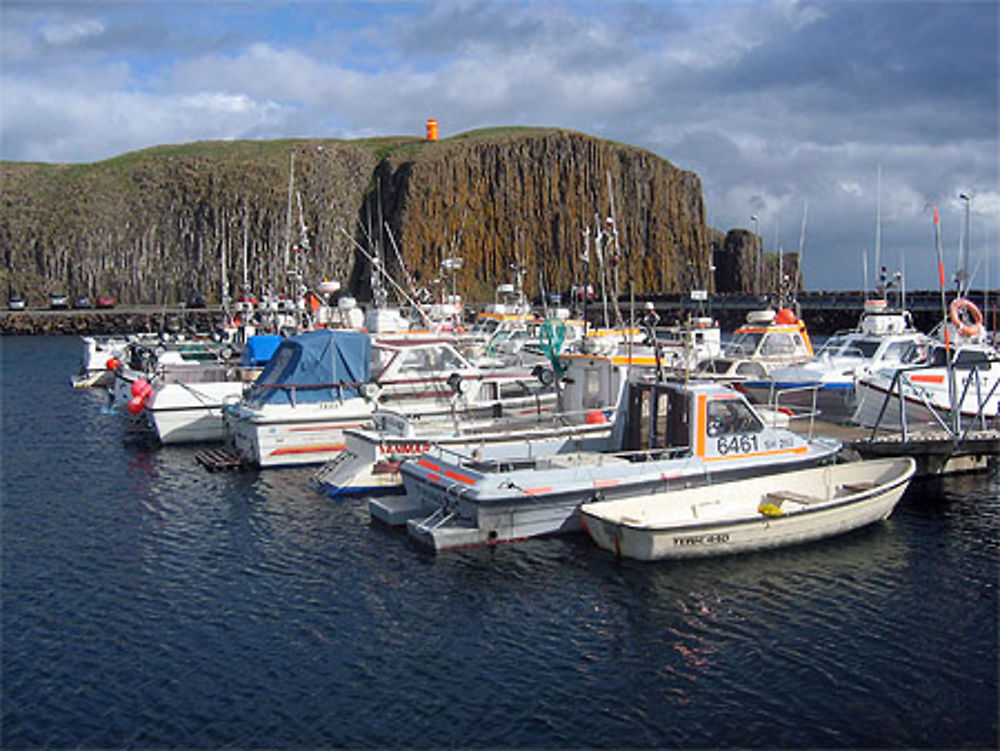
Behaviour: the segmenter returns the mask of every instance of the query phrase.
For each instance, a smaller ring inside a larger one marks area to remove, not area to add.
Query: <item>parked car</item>
[[[115,297],[109,294],[102,294],[97,297],[96,303],[96,307],[101,308],[114,308],[116,305],[116,301]]]
[[[87,309],[92,307],[91,301],[88,296],[82,295],[74,298],[73,303],[73,308],[80,309]]]
[[[26,299],[18,293],[12,293],[8,299],[8,306],[10,310],[26,310]]]
[[[49,305],[50,309],[65,309],[69,307],[69,300],[66,294],[58,292],[51,292],[49,296]]]

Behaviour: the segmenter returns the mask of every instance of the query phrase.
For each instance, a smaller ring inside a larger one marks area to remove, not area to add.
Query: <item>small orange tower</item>
[[[438,141],[438,124],[435,118],[431,118],[427,120],[426,127],[426,140],[431,141]]]

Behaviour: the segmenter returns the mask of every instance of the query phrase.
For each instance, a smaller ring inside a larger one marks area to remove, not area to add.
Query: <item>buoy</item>
[[[131,384],[131,392],[133,396],[143,398],[152,391],[152,386],[146,379],[138,378]]]
[[[600,410],[592,410],[586,414],[586,424],[592,425],[599,424],[605,424],[610,422],[607,416]]]
[[[133,415],[139,414],[144,409],[144,397],[134,396],[127,402],[126,408],[129,413]]]
[[[798,320],[794,312],[788,308],[782,308],[777,313],[775,319],[775,323],[784,325],[795,324]]]
[[[427,120],[426,127],[426,140],[431,141],[438,141],[438,124],[435,118],[431,118]]]
[[[106,362],[106,368],[109,370],[116,370],[122,363],[115,357],[110,357]]]

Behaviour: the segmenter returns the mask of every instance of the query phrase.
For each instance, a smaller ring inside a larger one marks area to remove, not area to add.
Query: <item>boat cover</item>
[[[359,396],[359,385],[368,381],[370,376],[371,342],[368,335],[361,332],[341,330],[317,330],[283,340],[251,389],[247,401],[253,408],[269,404],[307,404]]]
[[[242,352],[241,364],[245,366],[259,366],[268,363],[284,338],[278,335],[268,334],[250,336]]]

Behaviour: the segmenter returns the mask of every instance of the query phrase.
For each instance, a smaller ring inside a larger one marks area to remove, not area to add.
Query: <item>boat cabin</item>
[[[676,456],[688,455],[709,461],[799,453],[806,449],[802,439],[789,431],[768,426],[742,393],[715,383],[685,383],[678,381],[657,382],[653,378],[630,381],[625,397],[624,414],[620,439],[621,450],[659,456],[665,451]]]

